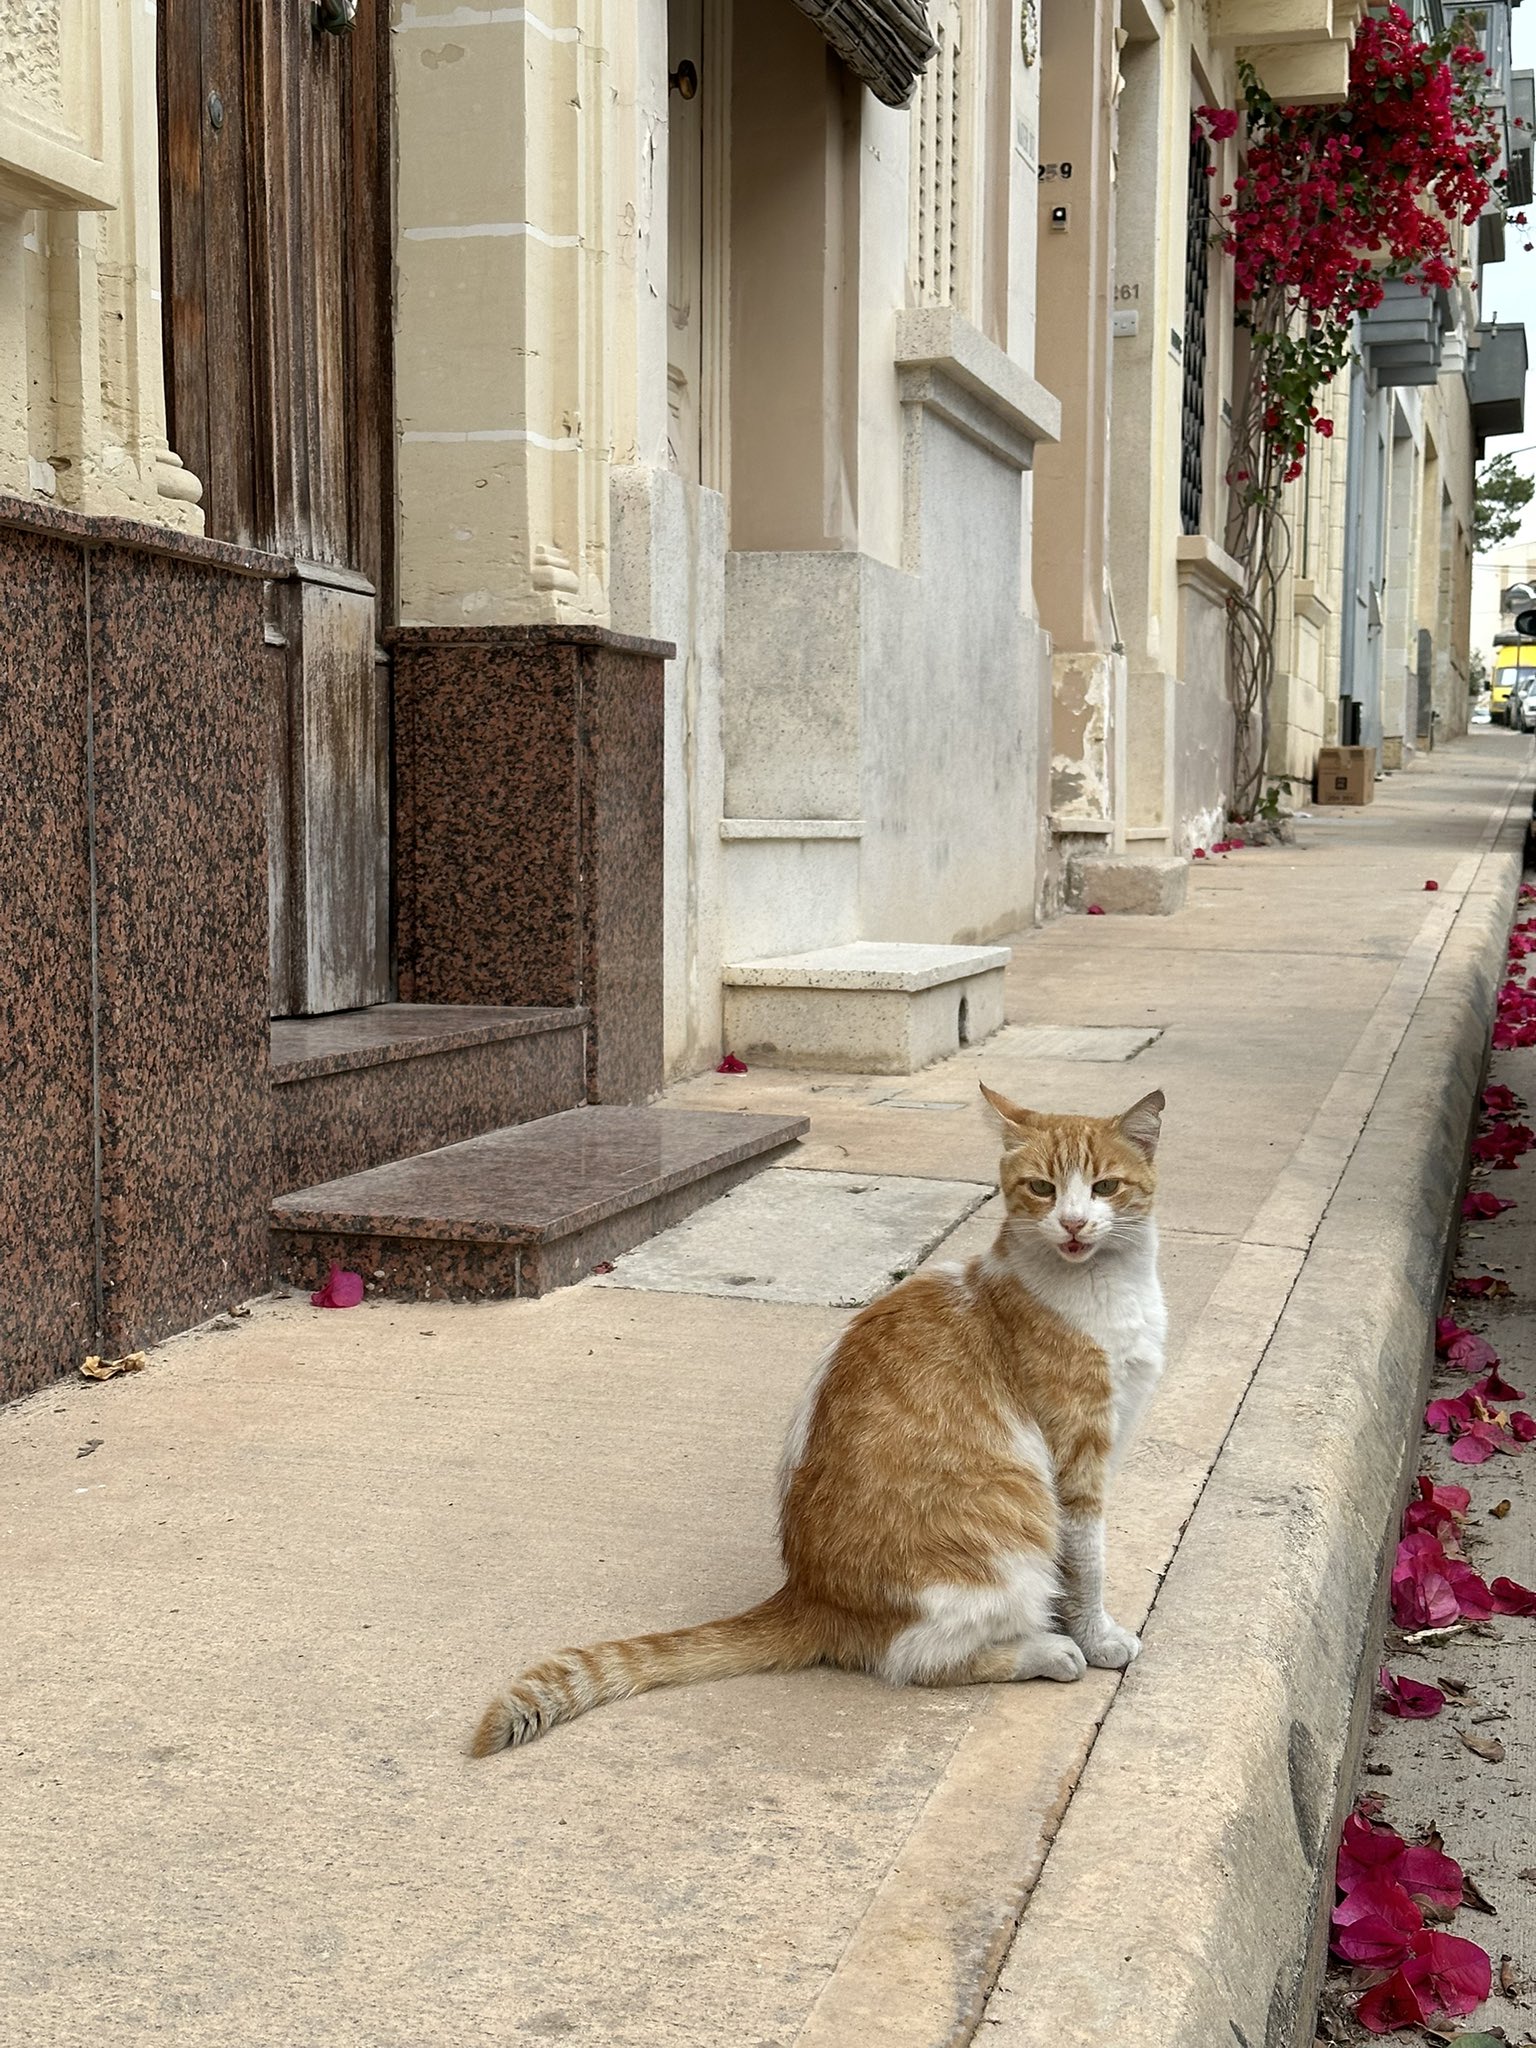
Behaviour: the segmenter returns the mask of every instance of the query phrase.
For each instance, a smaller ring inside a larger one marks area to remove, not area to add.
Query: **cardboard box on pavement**
[[[1374,748],[1362,746],[1327,746],[1320,749],[1316,771],[1316,801],[1318,805],[1364,805],[1373,801],[1376,754]]]

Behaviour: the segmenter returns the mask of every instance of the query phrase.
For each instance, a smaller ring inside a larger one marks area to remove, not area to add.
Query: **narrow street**
[[[760,1070],[682,1083],[670,1105],[805,1110],[812,1126],[797,1155],[586,1282],[533,1301],[456,1305],[375,1300],[335,1315],[290,1295],[161,1346],[137,1376],[48,1387],[0,1416],[3,1700],[9,1727],[0,1888],[15,1904],[0,1966],[5,2038],[31,2048],[146,2039],[198,2048],[547,2042],[613,2048],[988,2043],[1263,2041],[1269,2011],[1297,2024],[1317,1988],[1303,1980],[1381,1571],[1531,801],[1531,742],[1499,731],[1466,739],[1379,786],[1372,806],[1312,813],[1294,845],[1196,861],[1188,908],[1168,918],[1067,918],[1016,939],[1001,1033],[907,1079]],[[1156,1086],[1168,1094],[1159,1201],[1173,1330],[1169,1375],[1110,1506],[1110,1607],[1146,1641],[1128,1675],[1093,1670],[1077,1685],[899,1692],[827,1671],[649,1695],[485,1764],[463,1754],[486,1691],[536,1651],[734,1610],[773,1586],[772,1474],[788,1414],[846,1308],[919,1260],[968,1253],[994,1228],[995,1143],[976,1105],[978,1078],[1042,1107],[1114,1110]],[[1467,1814],[1385,1778],[1405,1820],[1438,1815],[1505,1915],[1514,1913],[1509,1826],[1470,1810],[1495,1768],[1465,1753]],[[1510,1704],[1477,1639],[1411,1668],[1460,1673],[1479,1703]],[[1531,1576],[1527,1502],[1485,1539],[1513,1577]],[[1520,1208],[1476,1245],[1520,1286]],[[1383,1737],[1443,1750],[1462,1714]],[[1536,1338],[1496,1339],[1518,1384]],[[1512,1459],[1474,1484],[1516,1498]],[[1517,1768],[1523,1721],[1498,1724]]]

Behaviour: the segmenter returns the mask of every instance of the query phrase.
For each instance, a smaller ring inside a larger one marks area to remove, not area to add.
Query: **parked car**
[[[1532,675],[1520,688],[1516,695],[1510,721],[1518,730],[1528,733],[1536,731],[1536,675]]]
[[[1518,725],[1518,706],[1521,695],[1531,684],[1536,683],[1536,645],[1509,645],[1498,649],[1491,681],[1490,704],[1492,720],[1512,726]]]

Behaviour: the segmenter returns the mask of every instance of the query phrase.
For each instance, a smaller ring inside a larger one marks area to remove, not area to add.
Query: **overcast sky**
[[[1507,260],[1483,270],[1482,315],[1484,320],[1519,321],[1526,325],[1531,362],[1527,373],[1524,433],[1516,436],[1490,438],[1485,451],[1489,458],[1505,450],[1515,453],[1517,467],[1536,475],[1536,253],[1526,253],[1523,244],[1528,240],[1536,242],[1536,209],[1527,209],[1532,224],[1525,232],[1511,226],[1506,236]],[[1516,69],[1536,69],[1536,0],[1528,0],[1513,10],[1513,64]],[[1518,538],[1536,543],[1536,503],[1535,499],[1527,509]]]

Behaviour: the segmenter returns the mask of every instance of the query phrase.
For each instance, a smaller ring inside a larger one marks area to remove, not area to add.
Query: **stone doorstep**
[[[279,1197],[269,1210],[275,1274],[294,1285],[318,1287],[332,1262],[363,1272],[385,1294],[408,1298],[499,1298],[536,1295],[569,1283],[685,1216],[786,1152],[810,1126],[805,1117],[590,1106],[567,1111]]]
[[[338,1015],[274,1020],[271,1029],[274,1194],[283,1194],[576,1107],[586,1096],[587,1009],[387,1004]]]
[[[731,1049],[750,1062],[869,1073],[910,1073],[992,1035],[1004,1022],[1004,972],[1012,951],[1004,946],[947,946],[867,941],[729,966],[723,972],[725,1037]]]
[[[1171,856],[1142,858],[1087,854],[1074,856],[1067,863],[1067,902],[1071,908],[1085,910],[1092,904],[1110,914],[1170,915],[1186,906],[1190,863],[1187,859]]]

